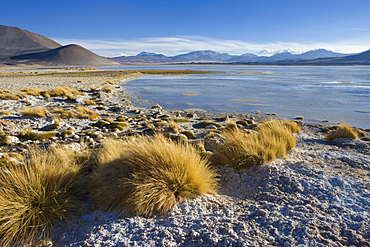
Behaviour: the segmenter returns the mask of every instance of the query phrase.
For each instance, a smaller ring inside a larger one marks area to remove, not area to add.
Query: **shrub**
[[[267,163],[272,161],[278,157],[285,157],[288,151],[294,147],[296,143],[295,137],[293,135],[291,130],[282,121],[274,120],[267,120],[254,132],[250,133],[234,128],[226,128],[222,135],[224,136],[225,140],[216,148],[215,153],[211,158],[214,163],[227,165],[237,169],[247,168],[251,166]]]
[[[148,217],[158,214],[164,214],[180,201],[194,198],[199,195],[206,193],[215,193],[216,183],[216,174],[214,170],[210,169],[208,162],[201,157],[198,153],[190,144],[184,143],[175,143],[167,139],[162,134],[149,137],[143,137],[136,140],[126,141],[119,153],[119,158],[115,159],[99,167],[90,184],[92,198],[100,208],[117,212],[122,215],[140,215]],[[109,156],[112,158],[116,155]]]
[[[22,116],[35,117],[45,117],[49,112],[49,111],[43,108],[29,107],[31,108],[25,108],[22,110],[21,111]]]
[[[326,141],[332,141],[333,139],[342,138],[347,138],[356,139],[359,137],[357,131],[355,130],[351,127],[346,124],[340,124],[338,128],[335,130],[333,130],[329,131],[326,137]]]
[[[53,226],[57,221],[66,220],[71,216],[76,214],[78,210],[77,201],[77,194],[74,186],[76,182],[78,167],[72,161],[69,154],[61,156],[55,155],[53,151],[47,152],[42,152],[38,150],[33,150],[28,157],[25,164],[13,169],[5,170],[0,171],[0,246],[21,246],[35,242],[48,236],[51,231]]]

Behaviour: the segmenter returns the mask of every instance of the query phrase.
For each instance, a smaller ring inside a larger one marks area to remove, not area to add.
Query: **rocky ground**
[[[279,159],[270,164],[261,165],[238,171],[225,167],[220,167],[220,186],[218,195],[206,195],[193,200],[179,203],[165,216],[150,218],[138,217],[120,218],[113,214],[96,210],[91,204],[85,214],[57,227],[51,241],[54,246],[370,246],[370,143],[364,140],[340,139],[329,142],[323,141],[329,127],[327,123],[301,125],[302,133],[297,134],[297,145],[290,153],[287,159]],[[212,145],[208,145],[204,135],[210,131],[216,131],[224,126],[226,116],[239,122],[242,128],[252,128],[263,119],[270,116],[263,114],[220,114],[214,115],[201,111],[197,112],[169,111],[155,104],[151,109],[138,106],[141,101],[120,85],[110,82],[113,78],[91,77],[85,78],[57,75],[39,76],[0,77],[0,89],[20,90],[25,86],[46,89],[50,89],[56,86],[67,86],[79,89],[82,94],[77,96],[75,100],[69,101],[64,97],[53,97],[46,99],[41,96],[28,96],[20,100],[0,100],[0,110],[10,114],[0,115],[1,138],[0,153],[23,152],[32,144],[43,146],[63,144],[75,149],[92,148],[98,147],[102,139],[108,136],[121,137],[158,132],[167,132],[174,138],[188,139],[194,143],[204,139],[206,151],[212,151]],[[81,104],[100,115],[95,118],[59,118],[58,124],[50,128],[56,121],[54,108],[73,109]],[[42,140],[22,139],[19,135],[20,130],[30,128],[37,134],[55,130],[56,136]],[[25,117],[19,112],[26,107],[45,108],[50,112],[44,117]],[[174,133],[169,128],[168,119],[176,119],[181,133]],[[86,104],[85,98],[94,101],[95,105]],[[369,136],[369,130],[361,130],[365,136]]]

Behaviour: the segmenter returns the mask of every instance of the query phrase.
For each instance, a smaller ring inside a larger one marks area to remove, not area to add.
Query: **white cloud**
[[[187,36],[185,37],[156,37],[125,40],[100,40],[76,39],[54,38],[55,40],[63,45],[72,44],[78,44],[100,55],[108,57],[120,56],[124,55],[128,56],[135,55],[143,51],[159,53],[169,56],[177,55],[183,53],[199,50],[212,50],[218,52],[224,52],[235,55],[250,53],[258,54],[260,51],[265,50],[269,51],[269,56],[277,52],[286,50],[294,52],[303,52],[321,48],[334,51],[346,53],[355,53],[364,51],[370,49],[370,39],[361,41],[351,40],[330,43],[324,42],[301,43],[293,42],[281,42],[259,43],[246,42],[235,40],[216,39],[198,36]]]

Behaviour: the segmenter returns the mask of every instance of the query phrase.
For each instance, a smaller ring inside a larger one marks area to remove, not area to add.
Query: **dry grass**
[[[10,111],[6,110],[0,110],[0,115],[10,115]]]
[[[50,90],[46,92],[50,97],[71,97],[81,95],[82,93],[75,89],[72,89],[68,87],[57,87],[55,88]]]
[[[106,85],[104,86],[103,87],[101,90],[107,93],[112,93],[113,89],[112,91],[112,88]]]
[[[29,155],[24,165],[12,169],[0,171],[0,246],[24,246],[35,242],[48,236],[53,226],[57,221],[66,220],[78,211],[78,207],[76,202],[77,194],[75,190],[76,176],[80,167],[76,166],[68,152],[65,153],[59,152],[57,156],[53,151],[47,152],[34,149]]]
[[[49,111],[43,108],[31,107],[27,108],[25,108],[20,111],[20,114],[21,112],[22,116],[33,117],[46,117],[47,114],[49,114]]]
[[[21,90],[24,92],[28,95],[36,96],[40,96],[42,92],[45,92],[45,90],[36,89],[28,87],[25,87]]]
[[[287,127],[294,133],[300,133],[301,131],[301,130],[298,124],[296,123],[298,122],[286,120],[281,120],[282,123]]]
[[[96,106],[96,104],[93,100],[89,99],[86,98],[86,100],[85,98],[83,102],[87,105],[91,105]]]
[[[247,168],[254,165],[268,163],[274,160],[278,157],[285,157],[288,151],[292,149],[295,146],[296,142],[295,138],[290,128],[288,127],[281,121],[271,119],[271,120],[266,121],[259,127],[257,131],[250,133],[237,129],[233,124],[232,128],[226,128],[223,134],[225,141],[219,145],[211,159],[214,163],[219,164],[227,165],[237,169]]]
[[[58,133],[57,131],[53,131],[41,132],[34,131],[30,128],[26,129],[23,129],[18,132],[18,136],[20,139],[31,140],[43,140],[55,137]]]
[[[340,124],[338,128],[335,130],[330,130],[326,137],[326,141],[332,141],[333,139],[342,138],[348,138],[355,139],[359,138],[357,131],[351,127],[346,124]]]
[[[180,129],[178,125],[175,120],[171,119],[168,122],[168,131],[175,133],[173,134],[178,134],[180,133]]]
[[[163,214],[170,210],[176,203],[183,200],[195,198],[197,196],[206,193],[215,193],[216,185],[216,173],[209,166],[208,162],[201,157],[198,153],[190,144],[184,143],[175,143],[167,139],[162,134],[149,137],[143,137],[136,140],[129,140],[124,143],[121,149],[106,154],[106,160],[111,161],[100,166],[91,181],[90,186],[92,198],[99,207],[106,210],[114,211],[122,215],[140,215],[149,217],[158,214]]]
[[[98,119],[100,117],[98,113],[95,111],[87,107],[80,105],[75,108],[68,108],[54,107],[52,111],[54,114],[58,114],[58,117],[63,118],[80,118],[94,120]]]

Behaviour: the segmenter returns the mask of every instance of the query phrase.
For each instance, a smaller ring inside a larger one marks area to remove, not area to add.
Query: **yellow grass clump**
[[[286,157],[288,151],[292,149],[296,144],[296,140],[290,127],[289,127],[282,121],[272,119],[266,121],[254,132],[250,133],[240,130],[230,123],[228,123],[229,128],[226,128],[222,135],[225,137],[225,140],[219,145],[211,159],[213,163],[226,165],[238,169],[247,168],[254,165],[258,165],[271,162],[272,161],[279,157]]]
[[[24,87],[22,90],[22,92],[24,92],[28,95],[36,96],[40,96],[42,92],[45,92],[45,90],[36,89],[28,87]]]
[[[340,124],[338,128],[335,130],[333,130],[329,131],[326,137],[326,141],[331,141],[338,138],[348,138],[355,139],[359,138],[357,131],[353,129],[353,128],[346,124]]]
[[[134,140],[127,140],[123,145],[122,149],[118,150],[119,157],[115,158],[115,154],[107,154],[106,158],[109,162],[101,165],[93,176],[90,185],[91,196],[96,204],[101,208],[105,210],[114,211],[122,215],[140,215],[148,217],[158,214],[163,214],[170,210],[176,203],[183,200],[195,198],[197,196],[206,193],[215,193],[217,183],[216,172],[209,167],[209,163],[199,155],[197,151],[189,144],[183,142],[176,143],[167,139],[162,135],[156,135],[149,137],[144,137]]]
[[[0,170],[0,246],[25,246],[48,237],[54,224],[58,221],[65,221],[78,212],[76,187],[77,175],[79,167],[75,165],[68,151],[62,156],[60,151],[57,156],[53,151],[42,151],[33,149],[27,157],[25,163],[14,168]]]
[[[82,118],[86,119],[95,120],[98,118],[99,118],[99,114],[95,111],[87,107],[80,105],[75,108],[66,108],[66,109],[59,107],[54,107],[52,111],[53,113],[58,114],[58,117],[63,118]]]
[[[47,90],[47,94],[51,97],[70,97],[79,95],[83,94],[81,92],[75,89],[72,89],[68,87],[57,87],[52,89],[48,91]]]
[[[58,132],[56,131],[47,131],[45,132],[33,131],[32,128],[26,128],[28,129],[23,129],[18,132],[18,136],[20,139],[31,140],[42,140],[51,138],[55,137]]]
[[[43,108],[32,107],[28,107],[21,110],[20,113],[23,115],[21,116],[36,117],[46,117],[46,116],[49,112],[49,111]]]

